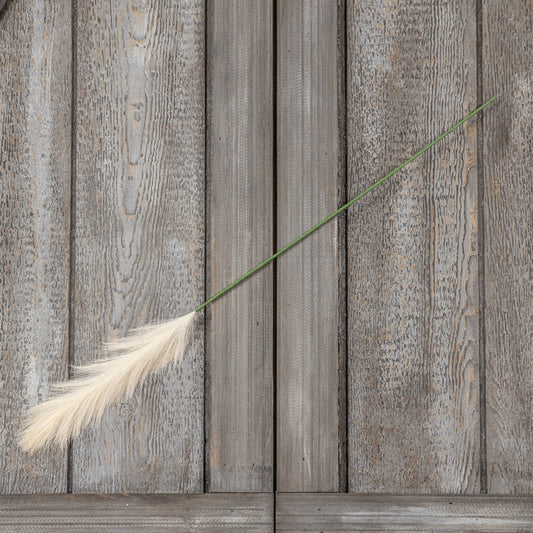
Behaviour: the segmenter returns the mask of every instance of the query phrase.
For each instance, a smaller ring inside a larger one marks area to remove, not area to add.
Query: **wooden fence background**
[[[397,505],[386,494],[417,497],[409,502],[433,502],[426,495],[497,495],[533,494],[533,6],[530,1],[437,0],[398,2],[383,0],[66,0],[7,0],[0,16],[0,430],[1,494],[255,492],[268,527],[272,492],[346,492],[371,495],[379,505]],[[69,377],[69,366],[98,358],[101,341],[138,325],[183,314],[323,218],[494,94],[499,97],[489,108],[340,217],[209,308],[181,368],[150,378],[130,401],[119,404],[64,452],[48,451],[31,458],[19,450],[15,436],[26,408],[49,396],[51,383]],[[503,515],[532,516],[530,499],[503,500]],[[301,500],[302,518],[311,519],[317,507]],[[298,520],[288,510],[279,531]],[[297,504],[288,496],[276,507],[286,510]]]

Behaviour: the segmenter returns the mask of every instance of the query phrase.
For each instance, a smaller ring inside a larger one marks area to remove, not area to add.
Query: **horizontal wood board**
[[[7,496],[0,499],[0,530],[14,533],[39,532],[49,531],[58,533],[75,531],[79,533],[99,531],[108,531],[130,533],[150,531],[151,533],[208,531],[213,532],[273,532],[273,496],[269,494],[198,494],[194,495],[68,495],[46,496]]]
[[[340,494],[278,494],[276,501],[276,532],[314,532],[365,531],[393,532],[486,533],[493,532],[503,533],[532,531],[533,527],[533,499],[526,497],[506,498],[502,497],[472,496],[451,497],[368,495]]]

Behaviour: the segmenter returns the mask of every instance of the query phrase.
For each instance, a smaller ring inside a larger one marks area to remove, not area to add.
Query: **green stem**
[[[434,140],[391,171],[386,175],[355,197],[332,213],[294,240],[269,257],[245,274],[218,292],[209,299],[196,308],[196,312],[200,311],[209,304],[213,302],[227,292],[281,255],[344,211],[350,206],[387,180],[392,176],[450,134],[470,119],[495,100],[496,96],[494,96]]]

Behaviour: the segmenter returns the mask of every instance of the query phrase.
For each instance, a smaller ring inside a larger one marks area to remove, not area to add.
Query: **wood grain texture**
[[[531,4],[517,0],[504,4],[488,2],[483,4],[483,91],[485,98],[498,94],[497,100],[483,115],[483,140],[485,249],[487,448],[488,486],[490,493],[533,494],[533,202],[532,166],[533,162],[533,49],[531,38],[533,30],[533,10]]]
[[[43,452],[33,457],[24,454],[15,441],[26,409],[49,396],[51,384],[65,376],[68,360],[69,236],[70,214],[70,176],[71,64],[70,3],[62,0],[54,0],[46,3],[27,1],[11,2],[2,13],[0,23],[0,355],[0,493],[62,492],[66,490],[66,453]]]
[[[476,123],[471,121],[352,208],[348,216],[349,487],[352,492],[423,493],[466,493],[479,491],[479,430],[477,212]],[[476,17],[474,1],[401,3],[379,0],[367,2],[353,0],[348,3],[347,37],[348,113],[348,198],[355,196],[476,107]]]
[[[440,532],[453,533],[524,532],[533,530],[533,500],[529,498],[463,496],[459,497],[402,496],[337,494],[278,494],[276,500],[276,532],[334,532],[343,531]]]
[[[208,1],[208,127],[209,239],[209,293],[214,294],[272,254],[273,232],[273,141],[272,2],[263,0],[233,0],[228,2]],[[271,264],[212,305],[208,316],[207,449],[208,489],[212,491],[272,491],[273,445],[272,373],[273,327],[273,281]]]
[[[219,532],[239,531],[252,532],[271,532],[273,519],[273,494],[196,494],[191,495],[79,495],[43,496],[7,496],[0,499],[0,530],[12,532],[80,532],[107,531],[133,533],[149,531],[153,533],[202,531]]]
[[[283,491],[336,491],[340,489],[339,466],[339,427],[343,421],[339,412],[339,368],[345,356],[339,337],[339,245],[338,228],[339,220],[335,220],[277,260],[277,489]],[[339,128],[337,44],[337,3],[329,0],[296,1],[278,0],[277,13],[277,174],[277,248],[283,247],[335,210],[343,197],[344,167],[339,164]]]
[[[194,309],[204,297],[204,2],[200,0],[116,2],[79,2],[77,16],[77,119],[75,255],[75,287],[73,359],[77,365],[98,358],[102,341],[114,335],[122,335],[131,327],[179,316]],[[203,486],[203,324],[200,318],[190,349],[180,367],[153,377],[142,385],[131,401],[122,402],[107,414],[101,424],[73,444],[73,492],[176,492],[201,491]]]

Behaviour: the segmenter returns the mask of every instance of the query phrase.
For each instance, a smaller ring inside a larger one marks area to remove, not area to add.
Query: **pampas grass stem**
[[[71,438],[79,435],[84,428],[99,421],[106,409],[120,398],[129,398],[140,383],[152,373],[172,363],[177,364],[182,361],[191,336],[194,315],[327,223],[435,145],[495,100],[494,96],[379,180],[307,231],[200,305],[195,311],[177,319],[157,325],[147,326],[134,331],[131,335],[110,343],[107,347],[109,357],[79,368],[82,377],[54,386],[57,395],[31,409],[20,434],[19,444],[32,454],[42,447],[53,444],[65,447]]]

